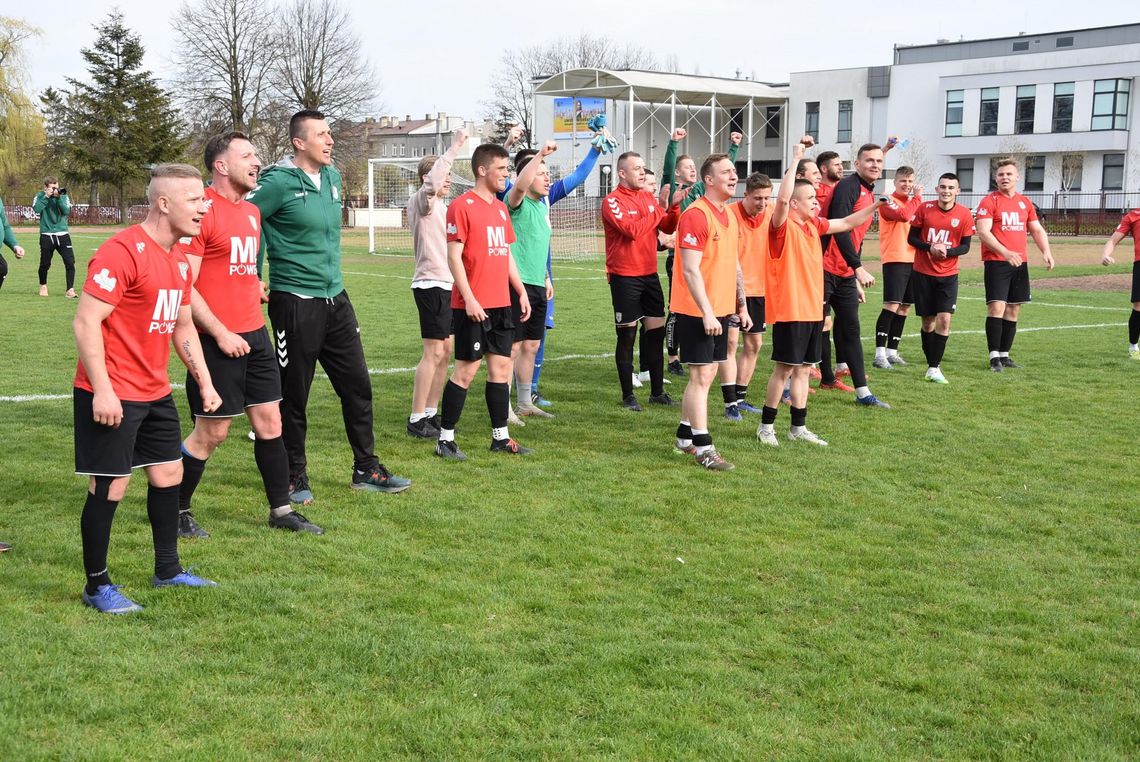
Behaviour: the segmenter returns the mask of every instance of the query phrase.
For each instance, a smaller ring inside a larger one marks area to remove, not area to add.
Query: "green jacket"
[[[0,234],[2,234],[2,243],[7,246],[14,252],[18,243],[13,230],[7,218],[2,198],[0,200]]]
[[[39,228],[41,234],[49,233],[56,234],[68,232],[68,217],[71,207],[71,203],[66,192],[57,197],[49,197],[41,190],[36,196],[33,203],[33,211],[39,215]]]
[[[667,184],[672,185],[675,181],[675,173],[678,142],[671,139],[668,144],[664,160],[662,175],[659,181],[660,186]],[[703,179],[698,178],[697,182],[689,188],[688,192],[681,202],[681,211],[685,210],[694,202],[703,195],[704,191]],[[739,148],[737,144],[730,144],[727,151],[730,161],[735,163]],[[676,188],[670,190],[675,193]]]
[[[331,298],[344,290],[340,253],[341,199],[341,175],[335,168],[328,166],[321,169],[319,190],[305,173],[288,159],[261,172],[257,185],[245,198],[260,209],[262,218],[262,237],[257,266],[260,274],[266,255],[269,260],[269,289],[322,298]]]

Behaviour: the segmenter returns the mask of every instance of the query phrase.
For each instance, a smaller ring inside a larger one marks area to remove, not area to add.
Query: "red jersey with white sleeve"
[[[454,200],[448,208],[446,218],[447,242],[463,242],[462,261],[470,289],[477,302],[485,309],[510,306],[509,264],[510,246],[516,239],[506,205],[495,197],[489,202],[473,191],[466,192]],[[451,294],[451,306],[456,309],[465,309],[467,305],[456,287]]]
[[[663,210],[652,194],[644,190],[634,190],[621,185],[604,198],[600,208],[605,237],[606,275],[645,276],[656,274],[658,269],[657,248],[657,230],[670,233],[675,229],[677,221],[677,209]]]
[[[115,308],[101,325],[106,367],[115,394],[121,401],[152,402],[170,394],[171,388],[167,369],[173,332],[180,307],[190,305],[190,267],[179,245],[168,253],[144,231],[141,225],[135,225],[120,232],[100,246],[89,262],[83,292]],[[94,392],[81,360],[77,365],[74,387]]]
[[[911,228],[920,231],[921,240],[928,244],[944,244],[948,250],[958,247],[964,237],[973,236],[975,232],[973,218],[968,208],[956,202],[950,210],[943,210],[935,200],[921,204],[910,221]],[[915,250],[914,271],[939,278],[957,274],[959,270],[958,257],[935,258],[927,251]]]
[[[1125,215],[1115,231],[1123,236],[1132,235],[1134,242],[1134,261],[1140,262],[1140,208],[1132,210]]]
[[[998,242],[1006,248],[1021,255],[1024,262],[1027,252],[1027,223],[1038,219],[1035,208],[1030,200],[1023,195],[1015,193],[1009,198],[997,190],[984,197],[977,207],[976,220],[993,219],[993,225],[991,230]],[[982,244],[982,261],[1006,261],[1003,256]]]
[[[235,333],[244,333],[260,329],[266,325],[261,307],[261,286],[257,271],[257,260],[260,237],[261,217],[259,208],[245,199],[234,202],[224,197],[211,187],[206,189],[205,194],[209,209],[202,221],[200,235],[191,239],[185,250],[186,255],[200,257],[202,261],[194,286],[214,314],[227,329]]]

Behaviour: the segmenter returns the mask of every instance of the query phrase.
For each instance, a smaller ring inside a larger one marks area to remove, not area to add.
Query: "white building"
[[[363,131],[367,155],[372,158],[397,159],[416,159],[433,154],[438,155],[446,151],[451,142],[453,132],[460,127],[466,128],[470,138],[460,158],[469,158],[475,147],[489,138],[494,129],[494,124],[484,120],[475,122],[441,112],[435,115],[425,114],[424,119],[413,119],[409,114],[402,120],[395,116],[370,117],[358,125]]]
[[[847,161],[864,141],[881,143],[889,133],[909,138],[910,146],[888,153],[887,170],[905,163],[916,167],[920,182],[931,188],[939,174],[949,171],[959,174],[963,190],[979,194],[989,190],[991,161],[1010,154],[1020,162],[1023,187],[1043,207],[1115,205],[1096,196],[1135,190],[1140,183],[1140,131],[1129,105],[1140,70],[1140,23],[1043,34],[895,47],[893,65],[794,73],[790,76],[789,136],[813,133],[824,150],[836,150]]]

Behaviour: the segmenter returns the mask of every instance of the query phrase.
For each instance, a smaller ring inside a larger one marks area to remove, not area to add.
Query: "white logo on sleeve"
[[[180,262],[178,265],[181,277],[184,280],[186,280],[189,269],[189,264]]]
[[[453,223],[449,223],[447,226],[446,231],[448,235],[457,235],[457,226]]]
[[[622,219],[623,214],[622,213],[616,198],[610,197],[606,199],[612,216],[616,219]]]
[[[504,210],[500,209],[499,214],[502,220],[506,221],[507,217],[507,216]]]
[[[333,186],[331,189],[332,198],[334,201],[339,199],[339,193],[337,187]]]
[[[109,292],[113,291],[117,283],[117,278],[111,277],[108,269],[104,267],[101,271],[93,276],[93,281],[97,284],[104,290]]]
[[[146,246],[145,242],[136,242],[136,248],[138,253],[140,254],[144,253]]]
[[[682,240],[683,243],[688,245],[695,246],[699,244],[696,238],[692,233],[687,233]]]
[[[258,229],[258,225],[257,218],[253,215],[247,215],[250,222],[252,230],[257,231]]]

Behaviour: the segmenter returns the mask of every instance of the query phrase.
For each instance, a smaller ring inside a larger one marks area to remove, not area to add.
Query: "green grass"
[[[810,399],[810,426],[832,443],[827,450],[791,445],[761,450],[751,425],[713,420],[713,436],[737,470],[710,474],[670,452],[676,412],[657,408],[635,416],[618,408],[607,288],[600,276],[598,261],[558,266],[558,317],[542,385],[558,416],[512,432],[538,454],[515,461],[485,453],[488,422],[477,380],[458,432],[470,463],[443,463],[402,433],[412,385],[407,371],[374,376],[378,446],[383,461],[416,484],[404,495],[363,495],[347,490],[350,461],[334,393],[318,378],[311,403],[310,474],[318,502],[306,513],[329,531],[321,538],[269,531],[244,421],[210,462],[195,509],[213,538],[183,544],[183,560],[222,584],[212,591],[150,590],[150,538],[140,474],[119,510],[110,551],[114,578],[147,609],[134,617],[104,617],[82,606],[78,519],[85,486],[73,473],[70,401],[0,402],[0,537],[17,547],[1,558],[0,759],[331,759],[414,758],[1135,759],[1140,752],[1140,653],[1135,391],[1140,366],[1123,354],[1128,294],[1051,291],[1039,280],[1014,352],[1026,369],[995,376],[986,371],[980,270],[967,275],[944,366],[950,387],[923,384],[917,337],[903,342],[910,368],[872,372],[872,386],[895,410],[857,410],[848,396],[820,392]],[[76,359],[69,326],[74,301],[36,298],[34,254],[16,264],[0,296],[0,395],[68,394]],[[345,271],[357,309],[369,364],[379,370],[414,366],[419,344],[406,257],[368,257],[361,235],[346,236]],[[103,235],[76,236],[83,262]],[[876,289],[862,315],[866,335],[877,315]],[[1103,268],[1064,266],[1058,275],[1103,273]],[[62,271],[56,262],[51,287],[61,296]],[[765,349],[754,390],[770,369]]]

